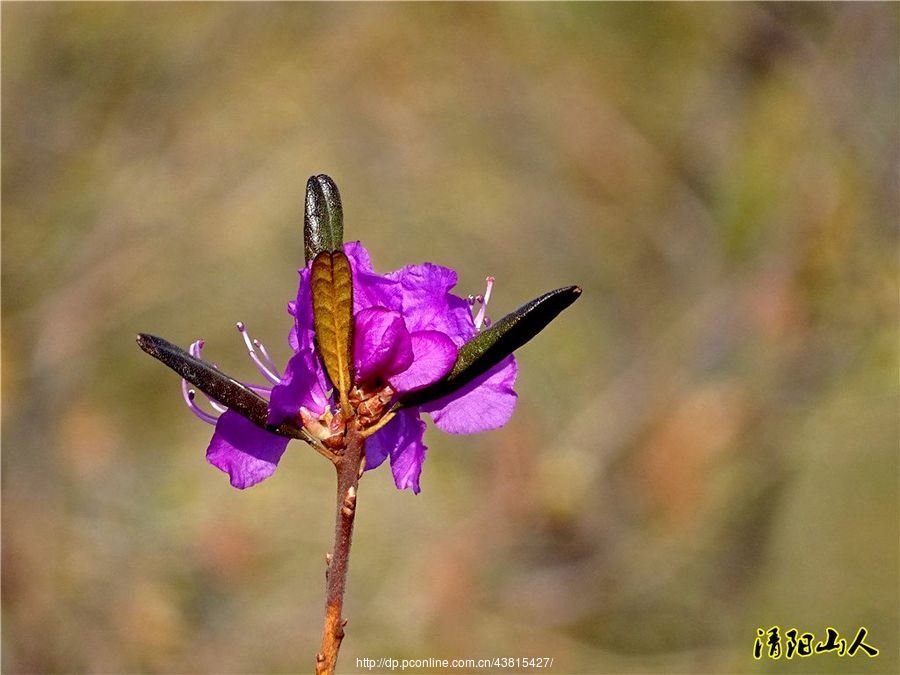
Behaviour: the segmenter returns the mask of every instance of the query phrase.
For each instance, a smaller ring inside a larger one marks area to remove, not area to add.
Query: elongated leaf
[[[332,253],[324,251],[315,256],[311,271],[311,286],[315,332],[320,354],[332,383],[340,395],[343,411],[349,411],[348,394],[351,384],[350,360],[351,354],[353,317],[352,280],[350,264],[342,250]]]
[[[225,374],[205,361],[196,358],[184,350],[162,338],[147,334],[138,334],[137,343],[144,351],[160,361],[210,397],[246,418],[256,425],[274,433],[291,438],[304,438],[299,426],[288,420],[279,426],[267,425],[268,402],[244,384]]]
[[[460,348],[456,362],[450,373],[443,379],[421,390],[413,392],[400,399],[401,406],[406,407],[425,404],[443,397],[456,391],[487,371],[534,337],[542,330],[561,312],[575,301],[581,295],[581,287],[571,286],[548,292],[507,315],[490,327],[477,335]]]
[[[337,186],[329,176],[322,174],[308,178],[306,193],[304,223],[304,250],[307,264],[323,251],[332,252],[340,251],[343,243],[343,215],[341,199]]]

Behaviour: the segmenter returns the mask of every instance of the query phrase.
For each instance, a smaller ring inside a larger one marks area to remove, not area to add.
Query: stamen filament
[[[219,403],[213,399],[206,395],[206,397],[212,407],[221,413],[225,412],[229,409],[227,407]]]
[[[248,351],[248,354],[264,377],[274,385],[280,384],[281,378],[271,371],[262,361],[257,354],[253,343],[250,338],[245,325],[243,322],[237,322],[236,326],[242,336]]]
[[[486,279],[486,289],[483,296],[478,296],[476,299],[481,305],[474,321],[476,328],[480,330],[486,319],[486,310],[490,297],[493,285],[495,280],[493,276],[488,276]]]
[[[201,351],[205,343],[204,339],[199,339],[191,344],[188,351],[193,356],[198,359],[202,358]],[[226,412],[228,408],[219,403],[204,393],[211,406],[220,413]],[[188,384],[183,380],[183,387]]]
[[[280,380],[282,376],[279,370],[263,344],[258,339],[254,339],[253,343],[259,350],[262,355],[265,359],[270,369]]]
[[[189,408],[198,418],[214,427],[218,418],[210,414],[199,408],[195,401],[196,392],[192,389],[190,389],[186,380],[182,380],[182,391],[184,400]]]

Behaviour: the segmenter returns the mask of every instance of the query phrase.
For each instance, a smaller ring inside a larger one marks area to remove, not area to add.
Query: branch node
[[[351,485],[348,489],[343,503],[345,515],[351,515],[355,508],[356,498],[356,492],[355,488]],[[350,513],[346,513],[346,509],[350,509]]]

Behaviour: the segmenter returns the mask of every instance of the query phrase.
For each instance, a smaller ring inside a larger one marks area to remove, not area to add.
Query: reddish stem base
[[[332,554],[327,558],[326,579],[327,588],[325,617],[321,647],[316,656],[316,675],[333,675],[347,620],[342,618],[343,597],[345,589],[356,504],[356,494],[365,442],[358,424],[353,420],[348,424],[344,449],[335,462],[337,473],[337,495],[335,536]]]

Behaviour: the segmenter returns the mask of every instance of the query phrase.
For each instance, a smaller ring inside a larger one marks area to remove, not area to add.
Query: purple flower
[[[447,375],[456,361],[458,349],[490,321],[484,315],[494,280],[490,276],[484,296],[463,298],[450,293],[458,281],[454,270],[429,263],[414,265],[380,276],[373,271],[368,252],[358,241],[343,245],[353,273],[354,313],[353,364],[354,386],[350,394],[351,403],[364,425],[374,428],[398,396],[427,387]],[[426,425],[420,415],[428,412],[437,427],[454,435],[497,429],[510,418],[517,398],[513,389],[518,367],[511,355],[454,393],[417,407],[403,408],[368,438],[365,451],[367,471],[379,467],[388,457],[397,487],[420,492],[419,479],[427,448],[423,441]],[[341,414],[336,412],[331,387],[315,348],[309,266],[299,271],[300,283],[296,300],[288,304],[294,322],[288,341],[295,352],[282,375],[261,343],[251,339],[242,323],[238,325],[250,355],[271,387],[253,387],[255,391],[269,396],[269,424],[279,424],[287,419],[297,419],[316,438],[328,445],[329,436],[341,433]],[[223,413],[217,419],[199,408],[185,382],[183,388],[188,405],[200,418],[217,426],[206,454],[209,462],[229,474],[233,486],[244,489],[272,475],[289,439],[266,431],[211,400],[213,407]],[[191,354],[200,358],[201,340],[191,345]],[[480,306],[475,317],[471,314],[475,305]]]

